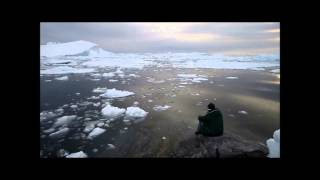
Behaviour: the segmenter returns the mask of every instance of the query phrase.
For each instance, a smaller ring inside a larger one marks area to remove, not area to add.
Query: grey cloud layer
[[[134,23],[41,23],[41,44],[44,44],[48,42],[66,42],[78,40],[87,40],[98,44],[103,48],[110,51],[119,52],[145,52],[190,51],[213,52],[246,51],[250,52],[257,51],[268,52],[270,51],[279,52],[279,41],[274,39],[279,39],[279,32],[272,32],[271,30],[279,29],[279,23],[195,23],[183,30],[183,33],[197,34],[202,33],[211,34],[217,37],[211,41],[203,42],[189,42],[177,41],[173,39],[162,39],[156,36],[140,24]]]

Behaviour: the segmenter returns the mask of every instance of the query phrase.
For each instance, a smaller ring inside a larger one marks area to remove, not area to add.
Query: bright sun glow
[[[189,33],[184,31],[188,28],[188,27],[193,26],[198,23],[144,23],[146,24],[141,24],[147,29],[145,30],[155,34],[157,37],[165,39],[172,39],[178,41],[199,42],[203,42],[212,40],[216,37],[212,34],[208,33]]]

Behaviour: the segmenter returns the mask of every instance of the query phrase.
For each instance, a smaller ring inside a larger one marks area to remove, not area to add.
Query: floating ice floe
[[[242,111],[238,111],[239,114],[249,114],[245,111],[241,110]]]
[[[77,118],[77,116],[75,115],[72,115],[68,116],[64,116],[57,119],[53,126],[55,127],[63,125],[67,125],[71,123],[71,122]]]
[[[68,76],[62,76],[64,77],[55,78],[56,80],[60,80],[64,81],[69,79]]]
[[[105,93],[107,90],[106,86],[105,88],[96,87],[98,88],[93,89],[93,91],[91,92],[96,93]],[[94,97],[93,95],[92,97]]]
[[[54,138],[60,138],[64,136],[68,133],[70,129],[68,128],[64,128],[60,130],[59,130],[56,132],[49,134],[49,137]]]
[[[99,102],[96,103],[94,103],[93,106],[98,107],[102,104]]]
[[[100,99],[100,97],[98,96],[92,96],[86,99],[89,99],[92,100],[90,99],[95,100]],[[105,92],[105,91],[104,90],[104,92]]]
[[[275,131],[273,135],[273,138],[271,138],[266,141],[268,149],[269,149],[269,152],[268,157],[271,158],[279,158],[280,156],[280,129],[279,129]]]
[[[97,121],[90,121],[85,123],[85,127],[83,131],[84,133],[88,133],[92,131],[95,127],[95,125],[99,122]]]
[[[45,80],[45,82],[52,82],[52,80]]]
[[[152,102],[154,101],[149,99],[148,102]]]
[[[109,82],[118,82],[118,80],[110,79]]]
[[[197,74],[177,74],[178,77],[185,78],[194,78],[198,77]]]
[[[109,73],[103,73],[103,75],[101,76],[106,77],[114,77],[115,75],[115,73],[111,72]]]
[[[99,127],[97,127],[93,129],[89,134],[87,138],[90,139],[92,139],[104,133],[106,130]]]
[[[72,153],[66,156],[66,158],[87,158],[88,157],[83,151],[79,151],[81,152]]]
[[[121,116],[125,113],[126,110],[125,109],[112,106],[109,104],[108,104],[101,110],[102,114],[103,115],[107,117],[114,118]]]
[[[48,134],[52,133],[56,130],[54,128],[50,128],[42,131],[44,132],[42,133]]]
[[[205,78],[197,77],[199,78],[194,78],[190,81],[194,82],[199,83],[202,81],[206,81],[209,79]]]
[[[41,69],[40,74],[49,74],[47,75],[54,74],[68,74],[85,73],[90,73],[95,71],[95,69],[87,68],[76,68],[65,66],[57,66],[59,67],[55,67],[48,69],[42,70]]]
[[[70,108],[75,109],[79,108],[78,107],[77,105],[71,105]]]
[[[129,96],[135,94],[135,93],[127,91],[118,90],[114,88],[112,89],[107,89],[107,91],[103,94],[99,95],[102,97],[111,98],[117,98]]]
[[[54,111],[56,112],[48,111],[44,111],[40,113],[40,121],[47,120],[57,117],[63,114],[63,111]]]
[[[226,77],[226,79],[240,79],[238,77],[228,76],[230,77]]]
[[[162,140],[166,140],[166,137],[164,136],[163,135]]]
[[[147,112],[142,109],[138,107],[128,107],[126,110],[124,119],[127,120],[128,120],[132,121],[136,123],[145,120],[143,119],[147,116],[148,112]]]
[[[78,96],[81,94],[79,93],[74,93]]]
[[[168,109],[172,107],[171,106],[165,105],[163,106],[157,105],[153,107],[153,110],[158,111],[163,111]]]

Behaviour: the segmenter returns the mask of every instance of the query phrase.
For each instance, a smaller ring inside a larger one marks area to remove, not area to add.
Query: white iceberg
[[[88,157],[83,151],[79,151],[81,152],[72,153],[66,156],[66,158],[87,158]]]
[[[107,89],[107,91],[103,94],[99,95],[102,97],[111,98],[117,98],[129,96],[135,94],[135,93],[127,91],[118,90],[114,88],[112,89]]]
[[[271,138],[266,141],[268,149],[269,149],[269,152],[268,157],[271,158],[279,158],[280,156],[280,129],[279,129],[275,131],[273,135],[273,138]]]
[[[55,44],[49,43],[45,45],[41,45],[40,48],[40,54],[41,56],[50,57],[60,56],[73,55],[81,54],[82,53],[97,45],[93,43],[87,41],[79,40],[80,41],[76,41],[64,43],[59,43]]]
[[[96,127],[96,128],[92,130],[89,134],[87,138],[90,139],[92,139],[104,133],[106,130],[99,127]]]

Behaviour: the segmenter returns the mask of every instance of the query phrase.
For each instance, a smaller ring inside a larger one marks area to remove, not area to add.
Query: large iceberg
[[[49,57],[62,56],[71,55],[75,55],[80,54],[88,50],[93,47],[97,46],[98,45],[91,42],[80,40],[78,41],[76,41],[64,43],[60,43],[52,44],[54,43],[49,43],[45,45],[41,45],[40,50],[41,57],[42,56]]]

